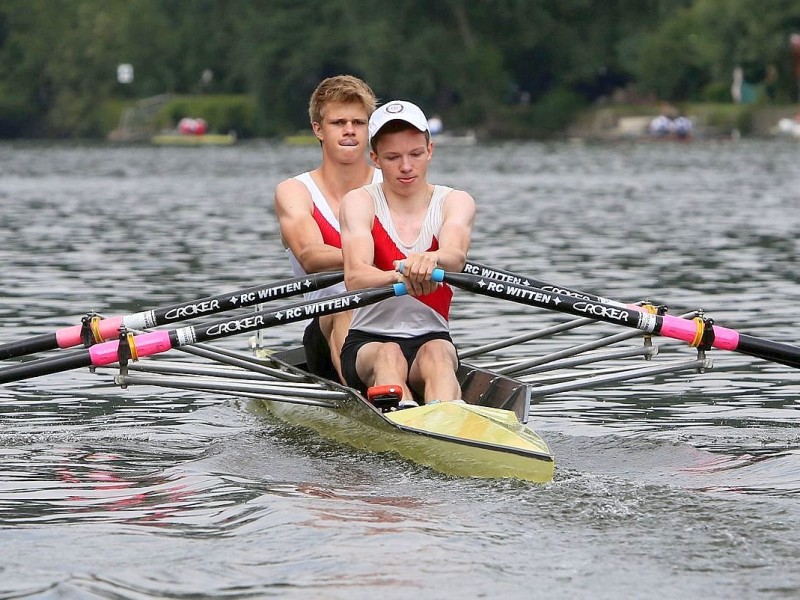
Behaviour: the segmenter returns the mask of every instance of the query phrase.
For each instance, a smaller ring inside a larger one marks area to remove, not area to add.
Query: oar
[[[84,333],[87,325],[94,343],[116,338],[121,326],[134,330],[141,330],[189,319],[254,305],[263,302],[280,299],[330,286],[343,281],[343,272],[338,272],[324,272],[252,287],[205,298],[123,316],[96,320],[86,325],[77,325],[22,340],[0,345],[0,360],[60,348],[74,347],[84,343]]]
[[[698,317],[690,320],[668,315],[655,314],[638,308],[570,295],[468,273],[454,273],[436,269],[434,273],[434,281],[442,281],[472,292],[524,304],[638,329],[644,332],[684,341],[695,347],[712,347],[736,352],[779,363],[800,369],[800,347],[785,343],[768,340],[748,335],[714,324],[711,320]]]
[[[585,292],[555,285],[530,277],[501,269],[497,269],[478,262],[468,260],[465,265],[462,272],[477,276],[484,277],[519,285],[538,288],[546,291],[588,300],[606,303],[611,305],[620,306],[630,306],[623,303]]]
[[[87,349],[75,351],[65,355],[30,361],[0,370],[0,384],[84,367],[101,366],[166,352],[170,349],[303,320],[369,305],[390,297],[403,295],[407,292],[403,283],[397,283],[390,287],[374,288],[343,293],[323,299],[298,303],[271,311],[256,311],[245,316],[215,321],[211,323],[185,327],[173,330],[160,330],[138,335],[129,334],[122,339],[95,344]]]

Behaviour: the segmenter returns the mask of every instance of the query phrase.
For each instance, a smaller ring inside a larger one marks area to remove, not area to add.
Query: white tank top
[[[412,296],[401,296],[384,300],[376,304],[356,309],[354,313],[351,328],[364,332],[403,338],[412,337],[428,333],[449,331],[449,324],[441,314]],[[401,241],[390,215],[389,208],[381,185],[374,184],[365,187],[372,197],[375,205],[375,216],[395,246],[405,255],[426,251],[431,247],[434,237],[438,236],[442,225],[442,205],[445,198],[453,189],[443,186],[435,186],[419,235],[412,245],[406,245]]]
[[[305,172],[293,178],[305,185],[309,192],[314,205],[323,217],[337,232],[341,231],[338,219],[334,214],[329,204],[313,178],[310,172]],[[305,293],[303,297],[307,300],[314,300],[329,297],[346,291],[345,283],[341,282],[325,288]],[[287,254],[293,274],[297,277],[307,275],[307,273],[291,250],[286,248]],[[378,168],[373,171],[372,183],[382,182],[382,173]]]

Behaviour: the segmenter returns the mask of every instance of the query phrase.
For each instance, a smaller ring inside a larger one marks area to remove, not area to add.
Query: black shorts
[[[308,371],[314,374],[334,381],[339,383],[339,377],[332,362],[330,348],[328,343],[321,330],[318,317],[315,317],[304,331],[303,338],[303,345],[305,352]]]
[[[356,360],[358,352],[363,345],[372,342],[394,342],[398,344],[410,368],[421,346],[430,340],[441,339],[446,340],[452,343],[451,335],[447,332],[434,332],[413,337],[405,338],[379,335],[351,329],[346,337],[341,354],[341,360],[343,375],[348,386],[359,390],[365,394],[368,386],[359,378],[356,368]]]

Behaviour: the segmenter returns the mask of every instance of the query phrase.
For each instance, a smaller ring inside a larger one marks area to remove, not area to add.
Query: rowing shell
[[[445,402],[385,413],[376,408],[355,390],[306,373],[302,369],[303,363],[296,360],[300,349],[281,355],[271,355],[267,360],[295,372],[303,372],[327,389],[346,392],[335,408],[301,405],[265,399],[257,401],[280,419],[295,425],[313,429],[325,437],[350,446],[374,452],[393,452],[408,460],[425,465],[447,475],[483,478],[513,478],[543,483],[553,479],[554,461],[547,444],[526,424],[531,391],[526,384],[470,365],[461,365],[459,376],[465,403]]]

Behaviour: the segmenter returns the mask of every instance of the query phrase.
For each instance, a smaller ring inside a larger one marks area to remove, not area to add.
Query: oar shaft
[[[472,292],[515,302],[615,324],[683,341],[695,346],[705,341],[712,347],[741,353],[794,367],[800,369],[800,347],[789,344],[753,337],[719,325],[708,325],[713,333],[713,338],[703,336],[706,325],[702,320],[691,320],[673,316],[652,314],[639,308],[584,299],[536,288],[467,273],[451,273],[437,269],[434,274],[434,280],[443,281]]]
[[[261,310],[244,316],[220,320],[205,324],[185,327],[171,331],[163,330],[132,336],[137,357],[145,357],[164,352],[177,347],[215,340],[233,335],[245,333],[344,311],[371,304],[392,296],[405,294],[405,288],[400,284],[390,287],[369,289],[344,293],[315,301],[298,303],[271,311]],[[88,349],[93,365],[100,366],[119,362],[118,340],[94,345]]]
[[[736,351],[748,355],[768,360],[796,368],[800,368],[800,348],[789,344],[759,338],[744,334],[739,334],[739,339]]]
[[[88,351],[84,350],[47,358],[20,363],[0,370],[0,384],[27,379],[90,366],[93,364]]]
[[[552,284],[530,277],[501,269],[496,269],[478,262],[468,260],[465,264],[462,272],[478,276],[523,286],[537,288],[548,292],[552,292],[581,299],[604,303],[617,306],[626,306],[625,304],[589,293]]]
[[[559,293],[538,288],[466,273],[445,272],[437,268],[434,273],[434,280],[442,281],[472,292],[528,305],[621,325],[651,332],[660,327],[661,316],[639,310],[635,307],[587,300],[583,298]]]
[[[269,311],[263,310],[239,317],[224,319],[205,324],[185,327],[169,331],[160,331],[134,336],[136,352],[139,357],[149,356],[177,347],[215,340],[233,335],[245,333],[344,311],[374,303],[386,298],[406,292],[403,287],[387,287],[348,292],[311,302],[303,302]],[[89,348],[93,364],[98,366],[117,362],[119,358],[117,354],[118,343],[114,341],[96,345]]]
[[[0,346],[0,360],[50,350],[58,347],[57,332],[52,332],[35,336],[25,339],[7,343]]]
[[[134,359],[154,355],[177,347],[221,338],[353,309],[375,303],[387,298],[406,294],[406,289],[402,283],[383,288],[372,288],[344,293],[313,301],[297,303],[270,311],[257,311],[245,316],[220,320],[206,324],[185,327],[174,330],[160,330],[133,336],[124,341],[116,340],[96,344],[87,349],[64,356],[38,359],[0,370],[0,384],[81,367],[107,365],[120,361],[120,344],[128,344],[131,350],[130,354]]]
[[[93,324],[93,336],[101,341],[117,338],[121,326],[134,330],[147,329],[189,319],[255,305],[259,303],[276,300],[327,287],[343,281],[343,274],[340,270],[336,272],[323,272],[256,286],[236,291],[123,316],[102,319]],[[83,325],[75,325],[20,341],[0,345],[0,360],[61,348],[69,348],[83,344]]]
[[[152,315],[153,325],[143,324],[138,328],[126,318],[125,327],[141,329],[168,324],[189,319],[255,305],[260,303],[281,299],[324,288],[343,281],[343,271],[322,272],[261,285],[185,303],[180,303],[143,313],[138,315]]]

